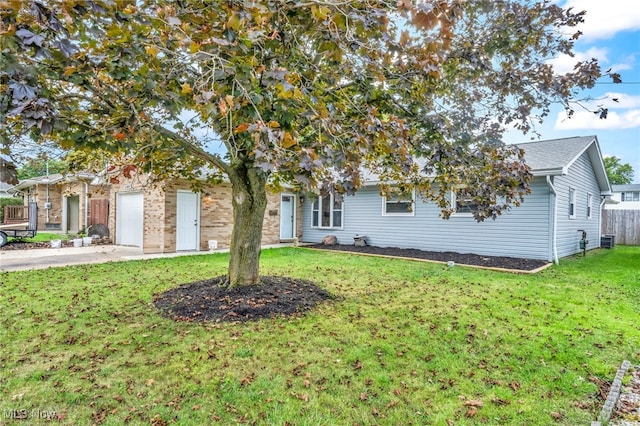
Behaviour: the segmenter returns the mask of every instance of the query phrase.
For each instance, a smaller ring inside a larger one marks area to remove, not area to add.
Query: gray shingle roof
[[[626,185],[612,185],[612,191],[616,192],[633,191],[640,191],[640,184],[628,184]]]
[[[583,152],[587,149],[596,138],[595,136],[588,136],[584,137],[575,137],[522,143],[518,143],[517,146],[525,150],[525,160],[535,174],[536,171],[557,170],[567,167]]]

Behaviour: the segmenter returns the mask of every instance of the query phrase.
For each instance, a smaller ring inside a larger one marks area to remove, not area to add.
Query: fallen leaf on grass
[[[305,402],[308,402],[308,398],[309,399],[307,394],[303,394],[299,395],[292,392],[291,391],[291,396],[295,397],[296,398]]]
[[[476,407],[483,407],[483,402],[479,400],[466,400],[464,404],[465,406]]]
[[[507,399],[493,398],[492,401],[495,404],[500,406],[504,405],[508,405],[512,402],[511,401]]]

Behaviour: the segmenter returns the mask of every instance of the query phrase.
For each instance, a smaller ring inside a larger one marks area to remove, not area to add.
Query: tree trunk
[[[267,203],[266,180],[257,169],[241,164],[236,166],[232,165],[229,175],[232,186],[232,200],[234,221],[230,247],[230,256],[228,274],[229,288],[255,284],[259,281],[259,262],[261,247],[261,240],[264,216]]]

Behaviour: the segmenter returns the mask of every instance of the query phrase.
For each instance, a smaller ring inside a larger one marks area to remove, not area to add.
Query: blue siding
[[[575,254],[581,251],[578,245],[582,234],[577,230],[586,230],[589,243],[587,248],[592,249],[600,246],[600,231],[599,227],[600,221],[600,190],[588,155],[585,151],[571,166],[567,175],[556,177],[553,182],[558,194],[557,245],[559,258]],[[576,210],[575,219],[569,219],[569,187],[576,189]],[[587,219],[587,193],[592,194],[592,219]]]
[[[544,178],[536,178],[532,183],[532,193],[528,196],[520,207],[514,208],[496,219],[478,223],[471,217],[452,216],[448,221],[441,218],[439,208],[433,203],[417,200],[414,216],[382,216],[382,200],[377,187],[367,187],[360,190],[356,195],[344,198],[344,223],[342,229],[319,229],[311,227],[311,211],[309,201],[305,202],[303,209],[303,241],[318,243],[327,235],[336,235],[340,244],[352,244],[354,235],[367,235],[367,242],[371,245],[383,247],[415,248],[432,251],[452,251],[462,253],[473,253],[490,256],[506,256],[550,260],[550,233],[549,224],[550,212],[549,191]]]

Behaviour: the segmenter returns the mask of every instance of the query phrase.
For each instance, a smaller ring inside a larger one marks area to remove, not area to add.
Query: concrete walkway
[[[174,257],[189,255],[203,255],[222,252],[228,252],[228,249],[224,249],[212,251],[195,251],[167,253],[144,254],[141,248],[111,245],[95,245],[84,247],[66,247],[51,249],[5,250],[0,251],[0,271],[11,271],[41,269],[52,267],[119,261]],[[290,244],[263,245],[263,249],[291,246]]]

